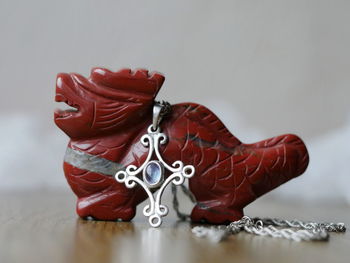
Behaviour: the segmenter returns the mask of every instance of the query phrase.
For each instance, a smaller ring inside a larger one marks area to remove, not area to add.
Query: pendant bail
[[[164,106],[161,103],[157,102],[156,101],[153,107],[153,116],[152,127],[153,131],[155,131],[157,130],[162,118],[162,114],[161,113]]]
[[[171,105],[169,102],[165,101],[156,101],[154,102],[153,111],[152,130],[155,131],[159,128],[159,125],[165,115],[169,114],[171,111]]]

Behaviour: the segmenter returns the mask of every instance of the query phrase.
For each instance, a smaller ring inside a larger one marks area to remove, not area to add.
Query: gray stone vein
[[[110,176],[114,176],[117,172],[124,169],[123,165],[106,159],[104,158],[89,154],[79,151],[68,147],[65,154],[64,161],[80,169],[101,174]]]

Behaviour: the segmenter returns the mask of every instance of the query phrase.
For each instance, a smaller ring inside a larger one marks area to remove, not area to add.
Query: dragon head
[[[67,110],[55,110],[54,117],[56,125],[66,133],[70,137],[74,139],[78,139],[109,134],[140,121],[151,110],[154,99],[158,92],[164,81],[164,77],[160,74],[156,73],[149,74],[147,70],[140,70],[132,71],[129,69],[124,69],[117,72],[112,72],[103,68],[95,68],[91,70],[90,78],[86,78],[78,74],[73,73],[69,74],[65,73],[61,73],[57,75],[55,101],[67,103],[71,108]]]

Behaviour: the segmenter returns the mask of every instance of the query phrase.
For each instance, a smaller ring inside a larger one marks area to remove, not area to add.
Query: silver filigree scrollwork
[[[153,227],[159,227],[162,222],[162,217],[166,216],[169,210],[166,205],[161,204],[161,198],[164,191],[168,184],[172,182],[175,185],[179,185],[183,184],[185,179],[193,176],[195,172],[194,166],[190,165],[186,165],[180,160],[174,162],[171,166],[166,163],[159,152],[159,146],[167,143],[167,136],[163,133],[161,133],[160,128],[157,124],[157,129],[153,129],[153,125],[150,125],[148,129],[148,133],[142,136],[140,140],[143,146],[150,148],[145,162],[139,167],[132,165],[127,166],[125,170],[116,173],[115,178],[118,182],[123,183],[129,188],[133,188],[138,184],[145,190],[149,198],[149,204],[144,207],[143,213],[149,220],[150,225]],[[151,170],[150,165],[155,163],[162,169],[154,168],[157,172],[155,174],[159,175],[153,183],[148,182],[146,177],[149,173],[147,169]],[[172,173],[171,175],[164,180],[164,168]],[[155,198],[150,189],[159,188]],[[136,176],[142,173],[143,175],[143,180]],[[158,160],[151,160],[154,153]]]

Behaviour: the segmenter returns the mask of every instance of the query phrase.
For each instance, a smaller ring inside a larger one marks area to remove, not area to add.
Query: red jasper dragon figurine
[[[77,207],[77,214],[84,218],[90,217],[101,220],[130,220],[134,217],[137,205],[148,197],[141,187],[129,188],[113,179],[116,173],[131,164],[139,166],[145,161],[148,151],[140,142],[141,137],[152,122],[152,107],[156,96],[164,81],[164,77],[157,73],[150,74],[145,70],[132,71],[128,69],[114,72],[101,68],[94,68],[89,78],[76,74],[58,74],[57,79],[55,101],[69,104],[74,110],[56,110],[54,119],[57,126],[65,132],[70,138],[64,161],[64,170],[67,181],[78,198]],[[176,159],[195,166],[196,173],[189,181],[189,186],[197,202],[191,213],[191,219],[196,222],[225,223],[240,219],[243,215],[243,208],[260,196],[304,172],[308,164],[309,159],[306,147],[300,138],[292,134],[283,135],[252,144],[244,144],[231,134],[220,120],[209,110],[203,106],[193,103],[172,104],[172,112],[162,121],[162,129],[170,141],[159,149],[166,163],[173,163]]]

